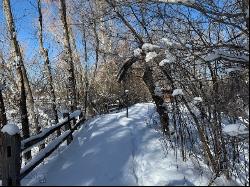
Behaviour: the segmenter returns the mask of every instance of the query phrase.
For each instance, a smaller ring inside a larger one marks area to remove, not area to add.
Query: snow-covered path
[[[176,160],[174,156],[171,152],[165,157],[160,138],[160,133],[149,127],[146,122],[147,118],[154,112],[154,104],[137,104],[129,109],[129,118],[125,118],[125,112],[113,114],[104,115],[94,119],[79,131],[75,136],[74,140],[70,146],[65,148],[62,152],[53,156],[45,165],[41,165],[22,181],[22,185],[115,185],[207,185],[210,177],[209,172],[203,174],[203,176],[200,176],[198,170],[195,170],[193,164],[190,162],[183,163],[180,158]]]

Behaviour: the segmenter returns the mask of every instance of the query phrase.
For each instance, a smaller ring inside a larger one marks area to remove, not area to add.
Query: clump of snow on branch
[[[172,94],[172,96],[184,95],[183,90],[181,89],[175,89]]]
[[[172,47],[173,45],[173,43],[167,38],[162,38],[161,41],[162,44],[167,47]]]
[[[232,61],[238,61],[245,62],[249,62],[249,55],[241,54],[242,55],[231,54],[227,52],[220,50],[216,50],[218,51],[213,51],[213,52],[205,56],[204,55],[204,60],[208,62],[210,62],[223,58],[221,59],[226,59]]]
[[[230,136],[234,136],[245,135],[249,134],[249,130],[242,124],[239,123],[235,124],[231,124],[227,125],[222,129],[223,133],[224,133]]]
[[[13,124],[8,124],[4,126],[1,130],[2,133],[6,133],[12,136],[13,135],[21,133],[20,132],[20,130],[17,125]]]
[[[239,67],[234,67],[230,68],[227,68],[225,71],[228,73],[239,71],[241,71],[243,70]]]
[[[134,56],[136,57],[140,57],[142,53],[142,49],[138,48],[134,50]]]
[[[167,59],[162,60],[159,64],[159,66],[165,66],[168,62],[169,64],[169,60]]]
[[[176,60],[175,56],[172,55],[169,51],[165,51],[166,55],[165,59],[167,63],[174,63]]]
[[[200,103],[204,101],[203,100],[201,97],[194,97],[193,100],[194,104]]]
[[[148,62],[152,60],[159,55],[155,52],[150,52],[146,54],[146,60],[145,58],[146,62]]]
[[[157,82],[155,86],[155,90],[154,91],[155,95],[160,97],[163,96],[162,90],[158,82]]]
[[[154,45],[149,43],[145,43],[144,45],[143,43],[142,50],[146,52],[151,52],[159,49],[161,48],[157,45]]]

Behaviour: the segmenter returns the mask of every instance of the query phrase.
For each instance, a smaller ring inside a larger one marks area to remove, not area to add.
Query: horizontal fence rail
[[[2,170],[2,186],[19,186],[21,180],[26,176],[37,166],[42,162],[49,156],[65,141],[67,141],[67,145],[69,145],[73,139],[73,133],[82,125],[85,120],[81,111],[78,110],[70,114],[68,113],[63,113],[63,120],[57,124],[44,130],[40,133],[36,135],[30,137],[26,139],[21,140],[20,134],[10,135],[8,133],[4,133],[0,132],[0,159],[0,167]],[[26,152],[30,150],[34,147],[44,143],[46,139],[55,132],[65,127],[65,131],[59,136],[50,142],[44,147],[30,160],[26,164],[22,169],[21,167],[21,155]]]

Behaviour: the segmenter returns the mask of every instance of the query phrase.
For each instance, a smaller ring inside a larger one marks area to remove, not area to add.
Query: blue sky
[[[38,42],[37,44],[36,33],[36,27],[35,22],[37,18],[37,12],[36,8],[36,4],[34,4],[36,1],[30,0],[11,0],[12,13],[14,17],[14,20],[16,28],[18,39],[19,40],[21,44],[25,44],[25,48],[27,45],[26,58],[29,59],[34,55],[34,49],[37,50]],[[0,13],[0,21],[1,23],[5,22],[5,18],[3,14],[3,9],[2,4],[1,2]]]
[[[15,24],[17,33],[17,38],[21,45],[25,50],[25,63],[27,64],[31,63],[35,55],[38,55],[39,46],[37,36],[37,21],[38,17],[37,8],[37,0],[10,0],[11,4],[12,12],[14,19]],[[44,35],[44,39],[45,47],[49,49],[49,56],[52,62],[52,66],[56,62],[55,57],[61,52],[58,48],[58,43],[51,40],[51,37]],[[38,66],[42,67],[43,62],[40,58],[40,64],[34,65],[29,69],[30,75],[36,74],[37,73],[41,73],[37,67]],[[0,21],[1,25],[6,24],[4,15],[3,11],[2,2],[0,5]],[[78,35],[77,37],[76,44],[81,55],[83,55],[81,40]],[[93,56],[92,52],[88,63],[93,64],[94,61]],[[57,14],[56,10],[52,12]]]

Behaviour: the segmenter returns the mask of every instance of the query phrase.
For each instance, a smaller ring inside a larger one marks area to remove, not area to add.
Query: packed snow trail
[[[149,125],[150,117],[155,111],[153,104],[137,104],[129,109],[129,118],[126,118],[126,111],[113,114],[102,115],[94,119],[85,126],[83,126],[75,136],[73,141],[69,147],[60,147],[64,149],[60,153],[56,153],[47,160],[45,164],[40,166],[36,169],[28,176],[22,180],[22,185],[108,185],[207,185],[212,176],[208,170],[203,171],[202,177],[192,162],[182,162],[180,158],[176,158],[170,151],[166,156],[162,148],[161,134]],[[219,181],[222,185],[224,181]]]

